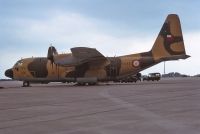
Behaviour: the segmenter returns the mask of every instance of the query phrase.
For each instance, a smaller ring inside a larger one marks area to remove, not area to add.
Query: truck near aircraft
[[[147,75],[143,76],[143,81],[159,81],[161,78],[161,74],[159,73],[150,73]]]

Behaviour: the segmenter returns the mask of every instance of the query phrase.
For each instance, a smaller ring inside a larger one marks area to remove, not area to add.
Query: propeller
[[[47,58],[47,59],[51,61],[51,64],[55,63],[54,62],[54,56],[57,55],[58,55],[58,53],[55,47],[51,45],[48,49]]]

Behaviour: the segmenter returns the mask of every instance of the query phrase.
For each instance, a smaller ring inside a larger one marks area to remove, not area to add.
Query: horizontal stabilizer
[[[161,58],[162,61],[177,60],[182,59],[186,59],[190,57],[189,55],[172,55],[174,56],[166,57]]]

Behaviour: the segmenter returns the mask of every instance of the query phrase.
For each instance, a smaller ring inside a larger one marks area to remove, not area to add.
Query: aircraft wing
[[[92,63],[100,63],[100,64],[105,62],[109,62],[109,60],[107,58],[94,48],[80,47],[74,47],[76,48],[71,48],[71,51],[74,58],[78,60],[79,63],[77,64],[87,63],[85,62]]]
[[[108,64],[110,63],[109,60],[98,51],[94,48],[80,47],[74,47],[76,48],[71,48],[72,56],[64,58],[61,60],[59,57],[55,62],[55,63],[60,65],[63,66],[67,66],[80,65],[84,63],[89,63],[91,67],[92,66],[98,66],[102,64]]]

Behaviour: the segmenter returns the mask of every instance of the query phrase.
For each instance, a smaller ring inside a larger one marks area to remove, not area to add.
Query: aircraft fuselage
[[[138,54],[135,54],[117,57],[107,57],[107,58],[110,62],[110,64],[105,66],[97,65],[97,64],[92,66],[87,63],[81,64],[81,65],[65,67],[63,66],[57,65],[53,63],[45,57],[30,58],[26,58],[18,61],[13,67],[12,69],[7,70],[6,76],[10,77],[16,80],[34,82],[76,82],[77,78],[95,78],[99,81],[113,81],[121,78],[124,77],[135,74],[149,66],[154,65],[156,62],[152,59],[148,53],[142,53]]]

